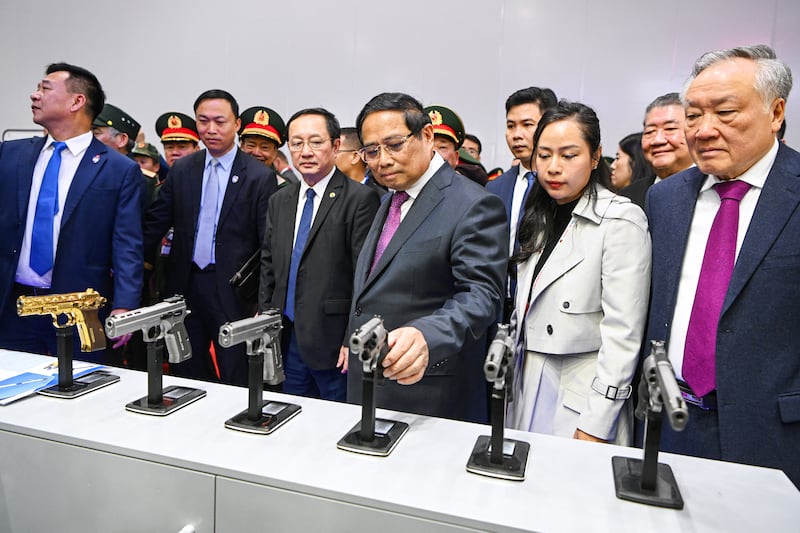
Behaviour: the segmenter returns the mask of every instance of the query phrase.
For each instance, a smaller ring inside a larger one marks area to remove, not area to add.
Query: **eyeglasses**
[[[306,144],[311,151],[316,151],[322,148],[326,142],[330,141],[332,139],[314,139],[308,141],[298,140],[294,140],[289,143],[288,147],[291,152],[301,152]]]
[[[359,157],[366,163],[372,162],[378,159],[382,148],[389,154],[397,154],[401,152],[409,139],[419,132],[412,132],[405,136],[397,136],[389,138],[382,144],[368,145],[358,150]]]

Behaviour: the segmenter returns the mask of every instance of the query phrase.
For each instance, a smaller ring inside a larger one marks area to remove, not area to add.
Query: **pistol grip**
[[[181,321],[174,325],[171,330],[166,333],[164,338],[168,354],[168,361],[173,364],[182,362],[190,358],[192,354],[187,331],[184,323]]]
[[[102,350],[106,349],[106,338],[98,317],[98,310],[86,310],[77,312],[70,316],[77,327],[81,343],[81,351],[86,352],[90,352]]]

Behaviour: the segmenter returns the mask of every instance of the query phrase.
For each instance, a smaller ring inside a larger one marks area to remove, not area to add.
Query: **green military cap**
[[[476,159],[468,152],[462,147],[458,150],[459,160],[472,164],[483,166],[480,161]]]
[[[442,135],[451,139],[456,143],[456,148],[460,148],[465,138],[465,130],[463,122],[457,114],[449,108],[439,105],[429,106],[424,108],[424,112],[428,115],[434,128],[434,133],[438,135]]]
[[[140,124],[121,109],[113,105],[106,103],[101,113],[94,119],[93,126],[98,127],[112,127],[122,133],[126,133],[131,140],[135,140],[140,130]]]
[[[155,161],[160,163],[160,155],[158,151],[155,146],[150,143],[145,142],[141,142],[136,144],[135,148],[131,151],[131,155],[141,155],[149,157]]]
[[[279,147],[285,143],[287,134],[285,123],[279,114],[275,111],[267,107],[259,106],[249,108],[242,112],[240,116],[241,124],[239,132],[240,137],[246,135],[257,135],[265,137],[272,140],[277,143]]]
[[[162,143],[173,141],[188,141],[198,143],[199,139],[195,120],[191,117],[185,114],[178,112],[168,112],[161,115],[157,120],[155,126],[156,132],[159,136]]]

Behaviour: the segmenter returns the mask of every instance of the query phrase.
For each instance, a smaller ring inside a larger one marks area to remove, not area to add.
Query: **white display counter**
[[[255,435],[224,429],[224,421],[247,407],[246,389],[166,377],[163,384],[189,384],[207,390],[208,396],[164,418],[127,412],[123,405],[146,394],[146,374],[114,368],[122,381],[73,401],[36,396],[0,408],[0,532],[142,531],[177,532],[189,524],[198,532],[295,531],[307,532],[414,531],[657,531],[796,532],[800,527],[800,493],[781,471],[661,453],[660,460],[671,465],[686,504],[679,512],[616,499],[611,464],[612,455],[641,457],[642,451],[508,430],[508,436],[532,444],[525,482],[504,481],[466,473],[465,466],[477,436],[491,432],[486,426],[380,410],[379,416],[407,422],[411,428],[389,457],[381,458],[344,452],[336,448],[337,441],[359,420],[361,407],[269,393],[265,397],[302,404],[302,412],[270,436]],[[0,360],[29,358],[31,367],[42,357],[0,350]]]

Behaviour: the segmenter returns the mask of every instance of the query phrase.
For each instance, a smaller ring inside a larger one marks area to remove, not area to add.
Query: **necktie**
[[[401,206],[409,197],[408,193],[404,191],[398,191],[393,194],[388,214],[383,228],[376,246],[374,258],[372,266],[373,270],[392,238],[400,224],[401,218]]]
[[[534,173],[530,171],[525,174],[526,181],[527,179],[527,184],[520,208],[517,223],[517,230],[522,220],[525,210],[525,204],[528,196],[531,190],[535,177]],[[518,250],[518,241],[515,245],[515,249]]]
[[[290,321],[294,322],[294,313],[296,285],[297,275],[301,258],[309,236],[313,215],[314,200],[315,194],[314,190],[309,188],[306,193],[306,199],[301,216],[296,238],[292,253],[287,288],[286,303],[284,313]]]
[[[217,159],[212,159],[210,165],[209,176],[205,186],[197,228],[197,233],[195,243],[194,261],[200,269],[204,269],[210,264],[214,262],[214,248],[216,219],[216,215],[219,197],[219,186],[217,170],[219,163]]]
[[[54,255],[53,238],[54,215],[59,212],[58,193],[58,180],[61,161],[61,152],[66,146],[66,142],[54,142],[52,155],[45,169],[42,182],[37,201],[31,236],[30,267],[41,276],[53,268]]]
[[[728,181],[715,184],[715,189],[721,199],[721,203],[712,225],[706,247],[687,332],[684,354],[683,369],[683,376],[696,395],[704,396],[715,389],[715,362],[717,331],[721,311],[734,267],[739,217],[739,203],[751,185],[741,181]]]

